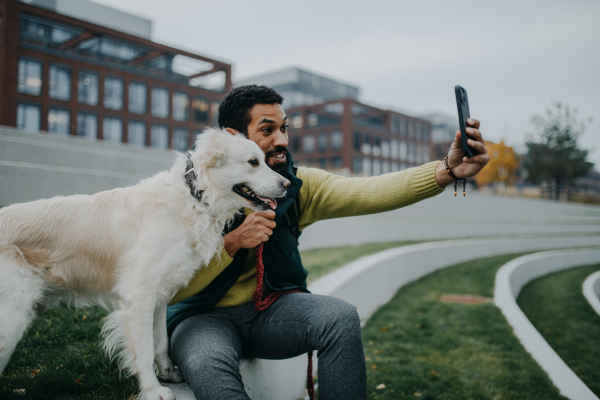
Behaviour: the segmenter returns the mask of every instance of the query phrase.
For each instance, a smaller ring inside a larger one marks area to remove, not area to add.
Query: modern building
[[[193,143],[194,134],[206,127],[216,124],[218,105],[231,86],[231,64],[150,41],[151,21],[85,0],[0,0],[0,124],[30,131],[46,131],[50,134],[65,136],[80,136],[112,142],[184,150]]]
[[[286,110],[290,123],[290,150],[297,165],[314,166],[348,175],[373,176],[401,170],[428,162],[431,158],[431,125],[428,121],[389,110],[384,110],[363,104],[353,99],[340,99],[309,106],[292,107]]]
[[[272,88],[284,97],[284,107],[286,108],[317,104],[334,99],[345,98],[357,100],[359,96],[359,88],[355,86],[343,83],[335,79],[329,78],[295,67],[290,67],[284,69],[263,74],[236,82],[236,86],[251,84],[264,85]]]
[[[456,131],[460,129],[459,126],[458,115],[455,117],[451,117],[445,114],[437,113],[430,113],[432,114],[423,115],[422,118],[430,122],[432,126],[431,136],[432,142],[432,159],[443,159],[448,153],[450,147],[454,140]]]

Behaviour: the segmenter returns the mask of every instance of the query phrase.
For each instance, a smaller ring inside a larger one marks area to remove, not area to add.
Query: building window
[[[128,143],[133,145],[142,146],[146,146],[146,127],[145,123],[137,121],[130,121],[128,124]]]
[[[129,84],[128,95],[128,102],[129,112],[139,114],[145,114],[146,112],[147,89],[146,85],[139,83],[133,82]]]
[[[407,160],[408,154],[408,147],[406,142],[405,141],[401,141],[399,147],[399,158],[402,162],[403,161]]]
[[[387,161],[383,161],[382,164],[382,174],[386,174],[390,172],[390,163]]]
[[[92,106],[96,106],[98,103],[98,98],[99,88],[98,81],[99,83],[98,75],[90,72],[80,71],[78,79],[78,102],[82,104],[86,104]]]
[[[399,171],[399,166],[397,162],[392,162],[391,165],[391,170],[392,172],[396,172]]]
[[[363,161],[362,170],[364,174],[364,175],[369,176],[371,175],[371,160],[368,158],[364,158]]]
[[[293,154],[297,154],[300,153],[301,149],[300,140],[302,139],[298,136],[295,136],[291,138],[291,146],[290,150]]]
[[[21,13],[20,26],[20,36],[25,39],[50,45],[56,45],[61,44],[81,34],[83,30],[65,25],[59,24],[53,21],[29,14]]]
[[[356,151],[360,151],[362,147],[362,145],[361,134],[358,132],[354,132],[354,148]]]
[[[414,163],[416,159],[416,147],[414,143],[410,142],[409,144],[408,142],[408,156],[407,158],[409,163]]]
[[[166,149],[168,148],[168,127],[161,125],[153,125],[151,131],[151,146],[155,148]]]
[[[400,120],[400,135],[403,136],[407,136],[408,132],[408,122],[406,119],[402,118]]]
[[[391,139],[391,158],[395,160],[398,159],[399,153],[399,144],[397,140],[393,139],[392,141]]]
[[[328,168],[327,167],[327,163],[325,158],[320,158],[319,161],[319,168],[324,169]]]
[[[123,135],[123,124],[121,119],[112,117],[105,117],[103,124],[103,135],[104,141],[115,143],[121,143]]]
[[[69,136],[70,120],[70,115],[69,111],[59,109],[55,109],[51,108],[48,113],[48,132],[51,133],[63,136]]]
[[[182,128],[175,128],[173,134],[173,149],[179,151],[184,152],[188,149],[189,145],[189,130]]]
[[[167,118],[169,115],[169,97],[168,90],[160,88],[152,88],[152,115],[156,117],[163,118]]]
[[[390,142],[387,140],[383,140],[381,144],[381,153],[383,158],[390,158],[390,154],[391,150],[390,147]]]
[[[319,151],[323,152],[327,150],[327,134],[325,133],[320,133],[318,136],[318,147]]]
[[[331,134],[331,145],[332,149],[337,150],[342,149],[343,145],[343,136],[341,131],[333,131]]]
[[[332,167],[335,169],[341,169],[342,167],[342,158],[338,156],[339,157],[334,157],[332,160]]]
[[[173,119],[179,121],[187,121],[189,117],[189,97],[186,93],[175,92],[173,95]]]
[[[66,101],[70,100],[71,88],[71,71],[69,68],[55,65],[51,65],[49,73],[49,97],[53,99],[62,100]]]
[[[79,113],[77,116],[77,135],[82,137],[86,137],[90,139],[97,139],[97,132],[98,124],[96,115],[87,113]]]
[[[360,174],[362,171],[362,161],[360,157],[354,157],[353,160],[352,166],[352,170],[354,174]]]
[[[304,146],[304,153],[310,153],[314,152],[315,146],[315,139],[313,135],[306,135],[303,142]]]
[[[124,61],[131,61],[147,53],[149,49],[129,43],[122,42],[118,40],[112,39],[105,37],[93,37],[78,44],[77,47],[80,51],[90,54],[95,54]]]
[[[416,133],[415,130],[415,123],[412,121],[411,120],[408,124],[408,137],[413,138],[414,138]]]
[[[218,121],[218,109],[220,105],[221,102],[217,100],[214,100],[212,104],[212,108],[211,112],[212,116],[212,123],[215,127],[218,126],[219,126]]]
[[[207,98],[199,96],[194,97],[193,105],[194,121],[202,123],[208,123],[209,117],[209,102]]]
[[[35,132],[40,130],[41,116],[41,112],[39,106],[27,104],[23,104],[19,103],[17,109],[17,128],[27,131],[31,131]]]
[[[377,176],[381,175],[381,161],[377,159],[376,159],[374,160],[373,161],[373,167],[372,174],[373,176]]]
[[[121,110],[123,106],[123,81],[119,79],[115,78],[108,77],[105,79],[104,90],[104,107],[109,109],[116,110]]]
[[[35,61],[21,58],[19,61],[18,80],[18,92],[33,95],[41,95],[42,77],[42,63]]]

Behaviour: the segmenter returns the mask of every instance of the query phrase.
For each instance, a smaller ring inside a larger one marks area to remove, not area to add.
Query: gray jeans
[[[171,352],[174,362],[180,369],[198,400],[209,399],[249,399],[244,389],[239,368],[239,361],[243,357],[270,359],[284,359],[294,357],[312,350],[317,350],[320,400],[339,399],[366,399],[366,373],[359,318],[355,307],[344,301],[332,297],[301,293],[291,293],[283,295],[265,311],[257,312],[251,303],[242,306],[225,308],[214,308],[207,313],[191,317],[181,322],[174,331],[171,338]]]

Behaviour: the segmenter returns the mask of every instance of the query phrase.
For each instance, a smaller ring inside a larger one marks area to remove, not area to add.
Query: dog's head
[[[238,209],[242,207],[249,207],[256,211],[274,210],[277,204],[275,199],[283,197],[290,182],[267,166],[264,154],[257,144],[247,139],[242,135],[232,135],[224,130],[208,129],[201,134],[197,136],[195,150],[191,152],[191,159],[194,165],[198,179],[199,189],[205,190],[204,194],[209,203],[222,205],[229,209]]]

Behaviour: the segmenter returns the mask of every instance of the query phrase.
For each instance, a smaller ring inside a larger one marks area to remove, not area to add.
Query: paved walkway
[[[450,189],[435,197],[402,209],[375,215],[321,221],[305,229],[300,239],[300,250],[306,250],[312,248],[360,244],[364,243],[389,241],[447,239],[454,237],[471,237],[500,235],[531,234],[600,233],[600,206],[569,203],[560,203],[548,200],[493,195],[489,194],[467,193],[466,197],[460,196],[454,197]]]

